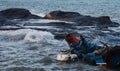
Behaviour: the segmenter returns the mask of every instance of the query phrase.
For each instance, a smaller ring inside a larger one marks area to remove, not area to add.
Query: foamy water
[[[14,30],[0,31],[0,56],[1,54],[0,61],[0,70],[5,71],[17,71],[21,70],[23,71],[42,70],[49,71],[58,70],[63,71],[61,70],[73,71],[80,70],[84,71],[91,70],[89,71],[104,70],[109,70],[102,67],[98,67],[89,65],[81,62],[70,63],[61,63],[57,61],[56,60],[56,55],[59,54],[60,50],[65,49],[69,49],[69,47],[65,41],[66,40],[59,40],[55,39],[53,34],[49,32],[45,31],[36,30],[30,29],[22,29],[18,30]],[[90,27],[85,30],[87,31],[85,32],[80,32],[79,30],[80,33],[85,35],[88,39],[92,39],[92,43],[99,43],[99,41],[102,41],[107,42],[112,45],[119,44],[119,34],[118,36],[110,35],[111,34],[106,35],[105,32],[103,36],[101,36],[98,34],[91,31],[93,30],[90,30]],[[94,38],[90,37],[93,36],[95,34],[97,34]],[[88,30],[87,29],[92,32],[87,32]],[[113,40],[113,42],[109,41],[112,40]]]

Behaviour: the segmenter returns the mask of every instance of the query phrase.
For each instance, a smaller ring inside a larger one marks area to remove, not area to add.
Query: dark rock
[[[64,37],[64,34],[59,34],[61,35],[56,34],[54,38],[59,40],[64,39],[65,35]]]
[[[109,16],[100,16],[102,17],[98,17],[99,22],[102,24],[109,24],[113,22],[111,21]]]
[[[66,21],[75,22],[79,23],[81,25],[97,25],[95,24],[104,25],[109,25],[114,23],[111,21],[109,16],[93,17],[89,16],[85,16],[80,14],[76,12],[71,12],[57,11],[53,11],[49,13],[43,18],[50,19],[54,19]]]
[[[1,16],[0,17],[0,26],[5,26],[8,25],[6,26],[11,25],[15,25],[15,23]],[[1,29],[1,28],[0,27],[0,29]]]
[[[118,45],[112,48],[103,55],[103,58],[108,65],[111,69],[116,69],[120,67],[120,46]],[[110,48],[110,47],[109,46],[109,48]],[[114,62],[113,63],[113,61],[114,61]]]
[[[117,45],[113,48],[119,48],[120,50],[120,45]]]
[[[78,14],[80,13],[74,12],[68,12],[58,11],[54,11],[50,13],[45,16],[45,18],[50,19],[55,19],[68,18],[74,18],[82,15]]]
[[[36,15],[31,14],[29,11],[30,10],[19,8],[11,8],[9,9],[8,9],[0,11],[0,16],[1,16],[8,19],[41,19],[41,17]]]
[[[44,57],[44,58],[40,60],[40,62],[47,63],[51,63],[52,61],[51,57],[47,56]]]
[[[20,28],[22,26],[17,25],[17,22],[14,22],[1,16],[0,16],[0,29],[4,29],[2,28],[1,27],[2,26],[15,26]],[[15,28],[14,27],[14,29],[15,29]]]
[[[0,17],[0,26],[4,24],[7,20],[1,16]]]

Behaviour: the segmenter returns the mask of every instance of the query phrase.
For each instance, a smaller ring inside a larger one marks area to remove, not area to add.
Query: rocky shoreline
[[[76,12],[71,12],[57,11],[53,11],[47,14],[43,17],[32,14],[29,10],[20,8],[12,8],[8,9],[0,11],[0,26],[5,25],[7,24],[7,26],[9,21],[9,25],[11,25],[11,21],[9,20],[18,19],[48,19],[59,20],[64,21],[73,22],[77,23],[82,26],[82,25],[85,26],[91,26],[102,25],[103,27],[106,26],[119,26],[119,24],[115,22],[111,21],[110,17],[108,16],[95,17],[87,16],[82,15]]]

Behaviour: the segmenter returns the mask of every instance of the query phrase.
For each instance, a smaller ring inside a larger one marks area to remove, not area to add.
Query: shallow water
[[[36,19],[25,20],[21,20],[17,19],[19,20],[13,20],[11,21],[16,22],[17,25],[19,25],[23,27],[23,29],[11,30],[6,30],[5,29],[12,28],[20,28],[17,26],[1,26],[0,28],[4,28],[4,29],[4,30],[0,30],[0,71],[110,71],[110,70],[103,67],[89,65],[80,61],[71,63],[67,63],[63,62],[63,63],[56,61],[56,55],[59,54],[60,50],[65,49],[69,49],[69,47],[63,38],[60,40],[54,38],[58,35],[63,36],[67,33],[73,33],[77,36],[79,35],[77,34],[82,34],[91,42],[100,45],[100,41],[102,41],[112,46],[119,45],[120,45],[120,26],[116,27],[100,28],[100,29],[96,26],[78,26],[78,24],[74,23],[67,23],[69,22],[62,23],[60,23],[64,21],[48,20],[44,20],[39,19],[35,20]],[[120,23],[120,1],[118,0],[68,0],[41,0],[0,0],[0,10],[17,7],[20,8],[26,8],[30,10],[33,13],[44,16],[45,14],[50,12],[51,11],[56,10],[73,11],[78,12],[85,15],[98,16],[106,15],[110,16],[113,21]],[[59,24],[57,23],[53,23],[47,24],[50,22],[60,22]]]

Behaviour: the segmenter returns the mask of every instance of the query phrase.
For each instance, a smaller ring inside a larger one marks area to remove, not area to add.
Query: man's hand
[[[101,53],[97,50],[96,50],[92,53],[96,54],[100,54]]]
[[[71,54],[74,54],[74,49],[71,48],[70,51]]]

